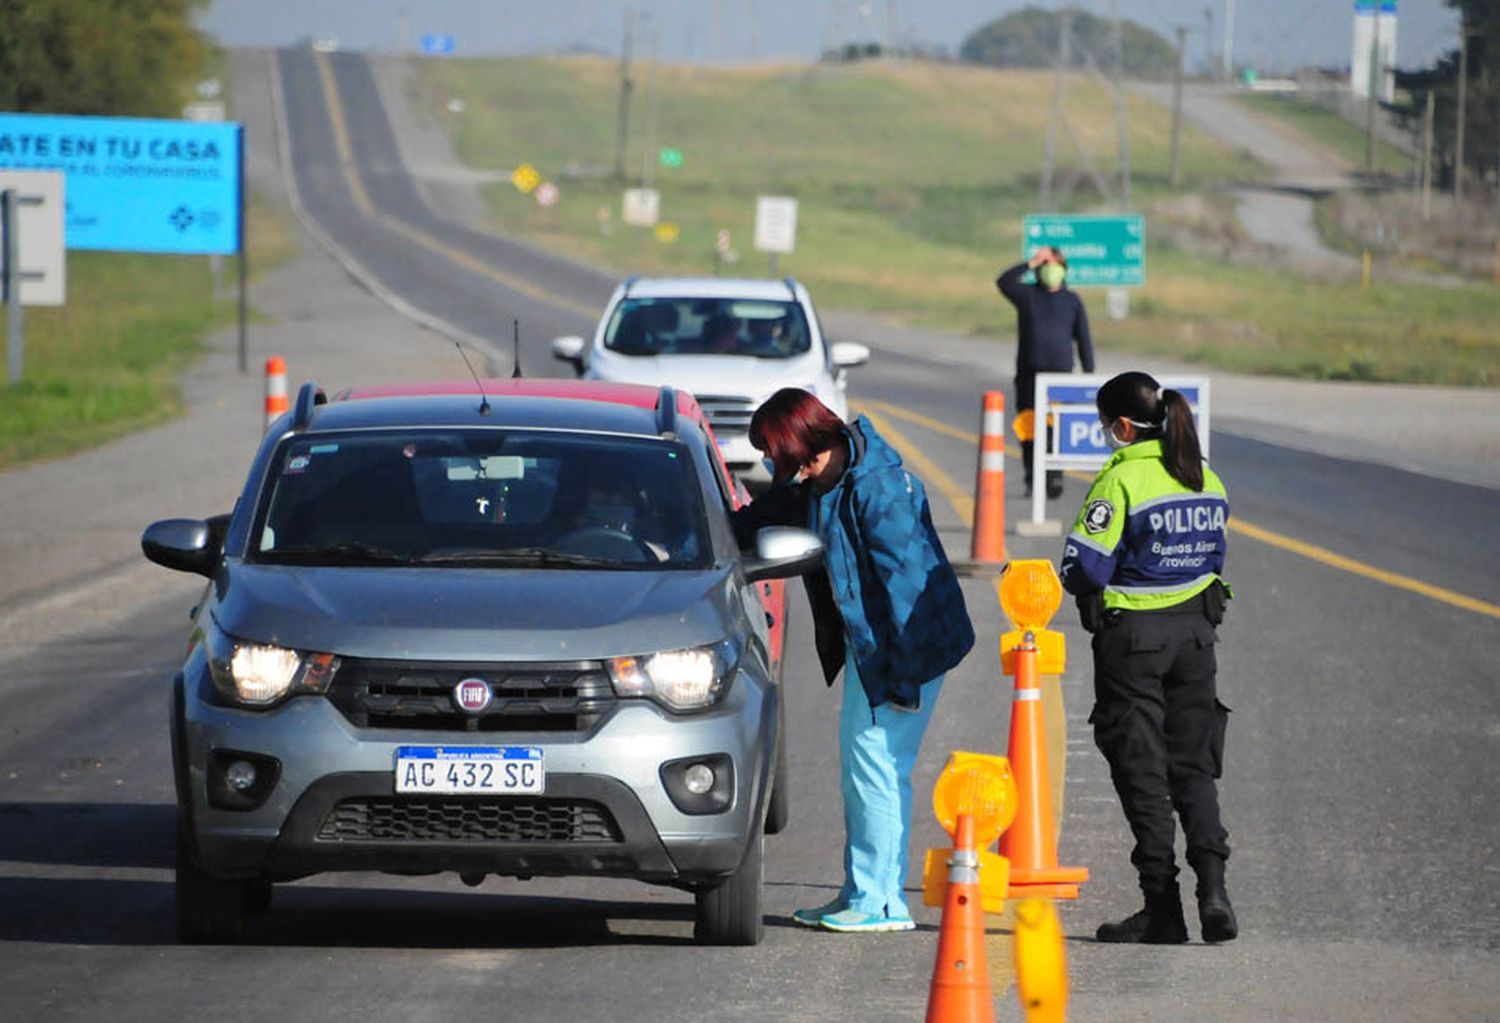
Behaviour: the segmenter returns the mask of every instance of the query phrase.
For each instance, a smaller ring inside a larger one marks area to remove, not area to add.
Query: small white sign
[[[660,193],[654,189],[626,189],[623,196],[621,220],[628,225],[639,227],[654,227],[658,223],[660,215]]]
[[[0,170],[0,191],[12,190],[23,200],[16,205],[20,245],[19,266],[24,276],[19,287],[22,305],[63,305],[66,297],[66,256],[64,230],[65,199],[63,173],[52,171],[16,171]]]
[[[791,254],[795,247],[798,202],[794,197],[761,196],[757,199],[754,246],[759,251],[778,254]]]
[[[183,120],[200,123],[211,123],[224,121],[226,116],[225,104],[221,101],[215,100],[198,100],[186,104],[183,109]]]
[[[560,197],[560,191],[557,185],[550,182],[544,182],[533,191],[535,201],[544,208],[549,208],[556,205]]]

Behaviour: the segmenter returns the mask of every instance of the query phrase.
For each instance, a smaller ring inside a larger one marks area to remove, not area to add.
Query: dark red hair
[[[833,447],[841,441],[845,430],[845,423],[810,392],[796,388],[783,388],[774,394],[756,410],[750,422],[749,437],[753,445],[772,460],[777,480],[788,479],[820,453]]]

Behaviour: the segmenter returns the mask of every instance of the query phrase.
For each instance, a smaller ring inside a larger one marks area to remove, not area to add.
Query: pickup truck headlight
[[[270,644],[261,644],[238,640],[214,628],[208,638],[209,668],[215,687],[222,696],[235,705],[254,708],[269,708],[292,694],[326,692],[339,665],[338,658],[328,653],[298,651]]]
[[[620,697],[642,697],[652,699],[672,711],[698,710],[713,705],[721,699],[738,664],[738,647],[728,639],[712,645],[645,655],[611,658],[606,663],[613,687]]]

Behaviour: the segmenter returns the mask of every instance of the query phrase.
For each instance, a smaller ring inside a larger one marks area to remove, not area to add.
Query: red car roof
[[[659,389],[648,385],[555,378],[486,378],[480,382],[485,396],[494,399],[510,396],[558,398],[606,402],[653,410],[659,402]],[[443,379],[350,388],[338,394],[334,400],[352,400],[373,398],[463,394],[479,394],[474,380],[465,378]],[[697,420],[703,418],[696,400],[690,393],[678,390],[678,412]]]

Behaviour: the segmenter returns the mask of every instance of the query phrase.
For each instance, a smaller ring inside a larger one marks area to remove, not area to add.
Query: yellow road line
[[[1231,519],[1230,526],[1232,530],[1262,542],[1300,555],[1314,561],[1472,612],[1500,619],[1500,606],[1402,575],[1384,570],[1299,540],[1281,535],[1244,521]]]
[[[328,58],[320,53],[316,60],[342,171],[355,204],[362,214],[405,239],[470,271],[494,281],[506,288],[563,310],[579,314],[593,320],[599,316],[599,308],[558,296],[528,281],[499,269],[468,252],[448,244],[415,226],[376,209],[364,186],[355,161],[346,118]]]
[[[850,405],[865,414],[878,431],[899,453],[904,461],[931,487],[935,488],[945,496],[962,522],[967,527],[972,527],[973,521],[974,499],[972,493],[957,482],[923,453],[919,447],[893,426],[880,414],[872,410],[868,403],[855,401]]]
[[[1321,564],[1429,598],[1465,610],[1500,619],[1500,606],[1413,578],[1379,568],[1310,543],[1280,534],[1239,518],[1233,518],[1229,524],[1230,530],[1272,546],[1294,553]],[[867,410],[875,408],[886,414],[975,445],[980,441],[977,435],[934,419],[881,402],[866,399],[858,403]],[[1091,482],[1094,477],[1082,472],[1069,471],[1068,476]],[[899,447],[904,459],[907,452]],[[877,429],[885,430],[876,422]]]

